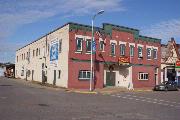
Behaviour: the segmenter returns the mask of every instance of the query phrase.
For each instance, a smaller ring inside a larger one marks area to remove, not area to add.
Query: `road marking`
[[[180,103],[167,101],[160,99],[160,100],[152,98],[141,97],[139,96],[140,97],[133,95],[126,95],[114,94],[110,96],[126,99],[133,100],[145,102],[156,104],[167,106],[175,107],[180,108],[180,106],[176,106],[172,104],[180,104]]]

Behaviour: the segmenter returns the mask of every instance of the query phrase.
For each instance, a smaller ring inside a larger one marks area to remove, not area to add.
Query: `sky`
[[[96,17],[94,22],[95,26],[102,27],[102,23],[110,23],[133,28],[140,30],[140,34],[146,36],[162,39],[162,43],[166,44],[171,37],[175,38],[176,42],[180,44],[180,0],[0,0],[0,62],[15,62],[15,54],[16,50],[57,28],[69,22],[74,22],[84,24],[91,25],[92,16],[100,10],[106,10],[102,15]]]

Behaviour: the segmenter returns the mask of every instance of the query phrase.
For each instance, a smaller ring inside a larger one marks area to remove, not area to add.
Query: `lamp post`
[[[92,84],[94,76],[93,73],[94,73],[93,68],[93,46],[94,42],[93,44],[94,40],[94,31],[93,26],[94,28],[93,24],[94,26],[94,21],[96,16],[101,14],[105,11],[103,10],[101,10],[95,14],[92,18],[92,33],[91,46],[91,68],[90,81],[90,91],[94,90],[92,88]]]

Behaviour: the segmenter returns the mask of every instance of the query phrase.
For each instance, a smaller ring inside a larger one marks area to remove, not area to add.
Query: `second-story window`
[[[115,43],[111,43],[111,55],[114,56],[115,56]]]
[[[125,55],[125,45],[124,44],[120,44],[120,55],[123,56]]]
[[[38,56],[38,47],[36,50],[36,56]]]
[[[40,54],[40,47],[39,49],[39,56]]]
[[[138,57],[141,58],[143,57],[142,51],[142,47],[139,46],[138,49]]]
[[[82,44],[83,38],[76,38],[76,51],[80,51],[81,53],[82,49]]]
[[[18,55],[17,57],[17,63],[18,61]]]
[[[134,56],[134,46],[132,45],[130,45],[130,55],[131,57]]]
[[[35,55],[35,50],[33,50],[33,58]]]
[[[157,59],[157,49],[153,49],[153,58],[156,59]]]
[[[151,59],[151,48],[147,48],[147,59]]]
[[[100,51],[104,51],[104,41],[100,41],[99,45],[99,49]]]
[[[91,52],[91,41],[92,40],[88,39],[86,41],[86,50],[87,52]]]

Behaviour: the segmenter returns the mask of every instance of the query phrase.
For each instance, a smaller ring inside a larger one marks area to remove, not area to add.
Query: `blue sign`
[[[50,53],[50,61],[54,61],[58,60],[58,42],[55,42],[51,44]]]

